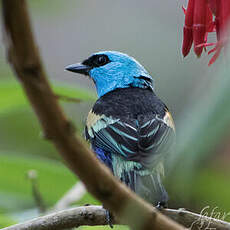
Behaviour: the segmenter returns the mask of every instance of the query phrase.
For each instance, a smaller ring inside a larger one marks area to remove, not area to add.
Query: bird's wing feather
[[[100,116],[95,114],[91,111],[88,117],[93,120],[93,122],[87,121],[86,136],[90,141],[92,145],[102,149],[107,152],[115,154],[119,154],[129,160],[140,162],[147,165],[152,163],[155,157],[151,157],[162,153],[168,151],[169,142],[171,142],[171,137],[174,132],[171,118],[166,111],[165,117],[161,119],[156,115],[152,114],[148,116],[141,116],[136,119],[113,119],[112,117]]]

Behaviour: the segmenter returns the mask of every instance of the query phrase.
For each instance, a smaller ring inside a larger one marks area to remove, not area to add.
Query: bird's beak
[[[82,74],[87,75],[89,75],[89,70],[90,72],[91,68],[92,67],[79,63],[75,64],[69,65],[68,66],[64,68],[67,70],[73,72]]]

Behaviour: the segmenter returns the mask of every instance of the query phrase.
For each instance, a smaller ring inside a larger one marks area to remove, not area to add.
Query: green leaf
[[[68,97],[68,96],[71,97],[80,99],[84,101],[91,100],[95,100],[96,96],[92,93],[90,93],[87,91],[77,88],[71,87],[68,85],[64,85],[60,86],[55,86],[54,89],[55,93],[58,94],[64,95]]]
[[[0,153],[7,151],[7,152],[20,153],[32,155],[39,155],[46,156],[50,158],[60,159],[60,158],[56,151],[50,143],[42,138],[42,134],[40,126],[38,122],[37,118],[32,110],[25,97],[20,85],[13,81],[1,81],[0,88]],[[92,100],[94,96],[86,91],[77,89],[67,86],[55,86],[54,88],[56,93],[67,96],[80,99],[84,101]],[[77,124],[78,128],[83,128],[82,121],[82,117],[86,115],[82,113],[82,103],[77,106],[75,103],[62,103],[65,109],[68,113],[72,119]],[[71,117],[71,113],[72,115],[74,110],[75,112],[75,115]],[[88,110],[86,107],[84,111]]]
[[[33,112],[27,107],[19,107],[21,108],[10,109],[7,113],[0,115],[0,128],[1,126],[0,133],[0,153],[9,152],[9,154],[13,153],[34,155],[38,156],[39,155],[59,159],[59,157],[56,151],[51,143],[42,138],[42,133],[38,122]]]
[[[39,176],[38,180],[39,184],[39,188],[43,197],[45,201],[49,206],[54,204],[57,200],[61,198],[66,191],[70,189],[77,180],[76,178],[70,171],[66,166],[56,161],[45,159],[25,156],[25,157],[9,154],[5,155],[1,154],[0,157],[0,179],[1,183],[0,188],[1,193],[0,196],[3,197],[5,193],[5,199],[7,196],[9,201],[11,197],[21,200],[25,201],[23,209],[24,208],[34,207],[30,181],[26,176],[28,171],[32,169],[36,170]],[[15,207],[11,207],[11,209],[20,209],[21,207],[15,202]],[[0,206],[3,207],[3,202],[0,202]]]
[[[7,227],[11,225],[16,224],[11,218],[7,216],[0,213],[0,228],[2,228]]]
[[[209,210],[205,210],[210,212],[212,211],[211,209],[215,208],[215,213],[220,212],[221,217],[224,213],[229,213],[226,217],[225,221],[230,221],[230,216],[229,209],[230,205],[229,194],[230,189],[229,176],[230,171],[228,169],[227,173],[226,170],[218,169],[214,167],[208,167],[210,168],[205,168],[199,172],[199,174],[194,178],[192,184],[197,189],[193,189],[191,195],[193,200],[196,200],[198,204],[199,203],[201,207],[210,206]]]
[[[23,95],[21,87],[13,82],[9,81],[1,81],[0,86],[0,114],[4,113],[8,110],[14,108],[28,104],[27,103],[27,101],[24,94]]]
[[[21,86],[20,84],[13,81],[1,81],[0,84],[0,114],[5,112],[10,109],[23,106],[28,105],[28,102],[25,96]],[[55,85],[54,87],[54,91],[56,94],[60,94],[71,97],[80,99],[84,101],[90,100],[94,100],[95,96],[91,93],[88,92],[88,91],[77,88],[73,88],[68,85],[61,86]]]

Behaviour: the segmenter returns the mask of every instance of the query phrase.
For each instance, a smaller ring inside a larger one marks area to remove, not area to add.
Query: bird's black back
[[[139,115],[145,115],[150,113],[153,114],[153,113],[158,114],[159,117],[163,118],[167,109],[164,103],[157,97],[153,91],[149,89],[133,88],[125,88],[123,89],[117,89],[106,94],[97,100],[93,108],[93,112],[97,114],[103,114],[106,116],[112,116],[115,118],[122,118],[137,119]]]

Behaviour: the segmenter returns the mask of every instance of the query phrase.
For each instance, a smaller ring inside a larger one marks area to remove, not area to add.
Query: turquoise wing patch
[[[141,162],[146,165],[151,164],[155,158],[150,156],[158,155],[162,152],[166,152],[169,148],[168,146],[171,141],[171,137],[174,132],[172,128],[168,126],[163,119],[159,119],[156,115],[152,115],[148,117],[141,116],[136,119],[115,119],[111,117],[107,117],[104,115],[97,115],[92,112],[91,111],[87,120],[86,132],[86,136],[90,141],[93,146],[100,148],[107,152],[114,154],[118,154],[126,158],[126,159],[138,162]]]

